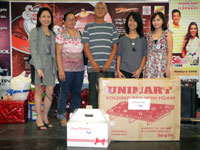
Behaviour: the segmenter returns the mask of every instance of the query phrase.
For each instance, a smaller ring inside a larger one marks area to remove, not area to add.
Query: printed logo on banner
[[[4,72],[8,72],[8,69],[6,68],[1,68],[0,66],[0,74],[3,74]]]
[[[10,51],[8,50],[0,50],[0,54],[10,54]]]
[[[0,31],[7,30],[8,30],[8,27],[0,27]],[[1,17],[1,19],[2,19],[2,18]]]
[[[9,88],[11,77],[9,76],[1,76],[1,90],[2,94],[0,95],[5,96],[7,93],[7,91]]]

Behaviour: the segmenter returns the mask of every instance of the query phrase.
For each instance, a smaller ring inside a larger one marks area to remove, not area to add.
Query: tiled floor
[[[52,119],[52,123],[54,124],[54,127],[45,131],[37,130],[36,127],[35,122],[28,121],[26,124],[0,124],[0,150],[67,150],[100,150],[93,148],[67,148],[66,143],[66,127],[61,127],[57,119]],[[188,123],[185,122],[181,124],[181,138],[180,142],[120,142],[112,141],[108,149],[111,150],[200,150],[200,123],[192,123],[190,122]]]

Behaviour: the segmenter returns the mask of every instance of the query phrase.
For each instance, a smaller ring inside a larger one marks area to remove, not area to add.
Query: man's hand
[[[107,61],[104,65],[102,69],[103,72],[105,72],[109,70],[110,68],[111,63],[110,63]]]
[[[92,68],[94,72],[99,72],[100,71],[100,67],[99,64],[98,64],[94,61],[95,62],[91,63]]]

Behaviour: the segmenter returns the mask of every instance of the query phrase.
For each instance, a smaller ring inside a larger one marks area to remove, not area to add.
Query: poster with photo
[[[198,0],[173,0],[171,5],[172,7],[171,12],[172,16],[171,25],[171,29],[173,37],[173,46],[172,67],[172,75],[175,76],[179,76],[182,78],[192,78],[190,77],[198,78],[199,74],[199,62],[200,46],[199,33],[200,21],[199,17],[200,13],[199,8],[200,10],[200,4]]]
[[[0,76],[10,76],[11,74],[10,63],[10,28],[9,7],[9,2],[0,2],[0,35],[0,68]]]
[[[144,32],[145,36],[150,30],[150,20],[151,16],[154,12],[161,11],[164,13],[168,21],[169,15],[168,9],[169,11],[169,3],[138,3],[135,2],[131,3],[107,3],[108,10],[111,16],[112,20],[112,22],[115,26],[119,36],[125,33],[124,26],[126,19],[126,18],[131,11],[136,11],[140,13],[143,20],[143,24]]]
[[[12,2],[11,5],[12,34],[12,56],[13,64],[12,62],[13,70],[13,76],[17,76],[23,72],[24,70],[28,72],[29,70],[29,66],[27,62],[30,53],[29,44],[29,34],[31,29],[35,27],[36,23],[36,14],[40,7],[48,7],[52,10],[54,17],[54,30],[56,34],[61,30],[63,30],[63,15],[67,12],[74,12],[77,18],[77,22],[75,28],[83,32],[85,25],[95,20],[94,9],[96,2],[86,3],[46,3],[24,2]],[[108,13],[105,17],[105,21],[112,22],[115,26],[119,36],[125,33],[124,26],[127,15],[132,11],[136,11],[140,12],[143,18],[144,28],[144,32],[145,34],[150,31],[150,18],[153,13],[157,11],[162,11],[166,16],[168,18],[169,3],[151,3],[128,2],[124,3],[106,3],[108,9]]]

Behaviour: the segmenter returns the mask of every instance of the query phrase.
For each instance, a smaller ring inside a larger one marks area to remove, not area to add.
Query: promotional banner
[[[75,13],[77,18],[77,22],[75,28],[83,32],[85,25],[95,20],[94,9],[97,2],[85,3],[79,3],[81,2],[73,3],[53,3],[19,2],[0,2],[0,43],[1,41],[0,50],[0,75],[2,79],[2,95],[5,95],[7,89],[9,89],[9,85],[11,77],[15,77],[20,75],[24,70],[28,75],[30,72],[30,66],[28,62],[28,59],[30,55],[29,42],[29,34],[32,28],[36,26],[37,13],[40,7],[47,7],[51,9],[53,13],[54,19],[54,30],[56,34],[61,30],[63,30],[63,16],[65,13],[70,11]],[[132,11],[139,11],[143,19],[144,27],[144,32],[145,34],[150,31],[150,17],[154,12],[161,11],[165,14],[166,18],[168,18],[169,10],[169,3],[164,3],[150,2],[146,3],[142,2],[110,3],[106,3],[108,9],[108,13],[105,17],[105,21],[113,23],[116,27],[119,36],[125,33],[124,26],[127,15]],[[12,37],[12,43],[10,46],[10,42]],[[11,25],[11,32],[10,29],[10,23]]]
[[[0,2],[0,70],[1,82],[0,80],[1,90],[2,94],[0,94],[1,95],[5,95],[4,94],[9,87],[10,78],[11,74],[11,59],[10,46],[10,25],[9,2]]]
[[[61,30],[63,30],[63,15],[67,12],[74,12],[77,18],[77,22],[75,28],[83,32],[85,25],[95,20],[94,9],[96,2],[88,3],[46,3],[16,2],[12,2],[11,5],[12,30],[12,48],[13,46],[12,52],[13,58],[12,56],[13,64],[12,62],[13,68],[13,76],[17,76],[23,72],[24,70],[28,72],[29,71],[28,58],[30,53],[29,44],[29,34],[32,28],[34,28],[36,24],[36,19],[37,13],[40,7],[48,7],[52,10],[54,17],[54,30],[56,34]],[[144,24],[144,29],[145,35],[150,29],[150,18],[153,13],[157,11],[162,11],[168,19],[169,3],[138,3],[132,2],[134,3],[106,3],[108,8],[108,13],[105,17],[105,21],[113,23],[116,27],[118,35],[125,34],[124,25],[125,21],[128,14],[132,11],[138,11],[142,15]]]
[[[172,72],[173,76],[185,76],[189,77],[193,76],[198,78],[199,72],[199,63],[200,43],[199,36],[200,18],[199,20],[200,13],[199,8],[200,10],[200,4],[198,0],[173,0],[172,3],[171,11],[172,17],[171,24],[171,28],[173,36],[173,50],[172,63],[173,67],[172,68]]]

